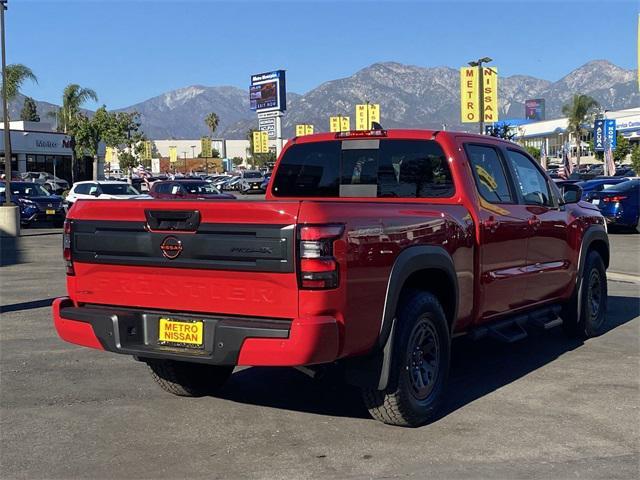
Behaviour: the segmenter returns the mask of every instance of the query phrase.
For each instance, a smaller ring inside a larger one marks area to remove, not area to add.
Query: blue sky
[[[100,101],[112,109],[127,106],[175,88],[196,84],[247,86],[250,74],[281,68],[287,69],[288,90],[303,93],[325,81],[350,75],[371,63],[390,60],[422,66],[460,66],[472,59],[489,55],[504,76],[519,73],[555,80],[591,59],[606,59],[624,68],[636,68],[637,0],[561,1],[421,1],[346,1],[336,2],[230,1],[54,1],[10,0],[7,15],[7,63],[24,63],[33,69],[40,83],[25,85],[22,92],[37,99],[58,103],[64,85],[74,82],[97,90]]]

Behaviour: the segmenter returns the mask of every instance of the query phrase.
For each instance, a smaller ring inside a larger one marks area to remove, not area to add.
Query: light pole
[[[484,93],[483,70],[482,63],[487,63],[493,60],[489,57],[484,57],[475,61],[467,62],[472,67],[478,67],[479,75],[479,107],[480,111],[479,130],[479,134],[484,134]]]
[[[187,173],[187,152],[185,151],[183,151],[183,158],[184,162],[185,176]]]
[[[4,126],[4,146],[5,168],[5,180],[6,184],[5,193],[5,206],[12,206],[10,191],[11,173],[11,155],[10,128],[8,111],[7,92],[6,57],[4,12],[7,10],[7,0],[0,0],[0,23],[2,74],[2,98],[4,114],[3,118]]]

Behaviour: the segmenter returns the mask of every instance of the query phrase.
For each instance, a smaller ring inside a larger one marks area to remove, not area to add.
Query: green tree
[[[631,151],[631,159],[632,167],[637,175],[640,175],[640,145],[636,144]]]
[[[617,133],[616,143],[616,147],[613,151],[613,157],[616,162],[623,162],[628,154],[631,153],[631,146],[629,140],[621,134]]]
[[[540,161],[540,149],[532,146],[526,146],[525,149],[529,154],[530,155],[537,160]]]
[[[211,132],[211,136],[213,136],[215,132],[219,125],[219,119],[218,115],[214,112],[210,112],[205,118],[204,121],[207,126]]]
[[[576,162],[578,167],[580,166],[581,154],[580,148],[582,135],[586,134],[588,130],[586,124],[591,124],[596,111],[599,106],[598,102],[593,98],[587,95],[581,94],[574,94],[571,102],[562,106],[562,113],[568,118],[568,132],[573,134],[577,145],[577,155]]]
[[[10,102],[16,98],[22,86],[27,79],[35,83],[38,83],[37,77],[30,68],[22,64],[11,64],[6,66],[6,74],[7,80],[6,91],[7,101]]]
[[[98,98],[96,92],[89,88],[84,88],[77,84],[68,84],[63,91],[62,100],[62,105],[59,109],[56,116],[58,131],[73,135],[72,129],[75,123],[75,119],[79,115],[83,105],[90,100],[97,102]]]
[[[243,163],[243,159],[240,157],[233,157],[231,160],[232,164],[234,167],[238,167]]]
[[[37,112],[37,107],[35,102],[33,98],[29,97],[25,97],[23,107],[21,112],[20,119],[24,121],[38,122],[40,121],[40,117]]]

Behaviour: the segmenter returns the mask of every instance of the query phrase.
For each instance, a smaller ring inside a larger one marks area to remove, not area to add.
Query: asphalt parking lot
[[[236,372],[218,398],[179,399],[164,392],[152,381],[145,365],[126,357],[78,347],[59,341],[53,328],[49,307],[52,298],[65,294],[64,270],[60,255],[61,231],[50,229],[29,229],[20,240],[20,263],[1,267],[0,376],[0,478],[258,478],[263,479],[350,478],[638,478],[640,457],[640,254],[640,235],[623,234],[611,235],[613,257],[609,285],[609,330],[603,336],[583,342],[567,339],[559,328],[512,345],[455,342],[449,403],[439,420],[418,430],[389,427],[369,418],[356,390],[330,380],[317,381],[291,369],[250,368]]]

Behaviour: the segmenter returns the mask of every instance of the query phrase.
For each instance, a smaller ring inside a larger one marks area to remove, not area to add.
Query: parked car
[[[618,184],[627,180],[627,178],[623,177],[602,177],[577,183],[582,189],[582,199],[586,201],[591,201],[595,194],[596,193],[601,191],[607,187]]]
[[[239,189],[243,194],[252,193],[261,193],[265,191],[262,189],[262,185],[264,178],[262,172],[255,170],[248,170],[242,172],[240,176],[239,185]]]
[[[22,225],[26,226],[42,221],[47,221],[52,222],[55,227],[61,227],[65,218],[65,210],[63,206],[63,200],[61,196],[50,193],[43,185],[39,183],[19,181],[12,181],[10,185],[11,191],[11,200],[20,208],[20,221]],[[0,185],[0,201],[5,202],[6,185],[3,181]]]
[[[631,179],[620,183],[613,185],[607,187],[601,191],[594,194],[592,198],[592,204],[597,205],[609,224],[613,226],[635,229],[640,234],[640,179]]]
[[[83,199],[117,200],[128,199],[149,199],[153,197],[141,193],[126,182],[118,181],[83,181],[81,182],[76,182],[71,189],[65,199],[69,207],[78,200]]]
[[[264,179],[260,187],[261,190],[266,192],[267,189],[270,181],[271,175],[271,173],[268,173],[264,175]]]
[[[347,380],[362,389],[364,402],[374,418],[393,425],[418,426],[434,418],[445,399],[453,336],[467,335],[470,340],[489,337],[497,341],[514,342],[535,331],[562,325],[568,334],[586,338],[606,331],[608,242],[605,220],[596,206],[580,200],[580,187],[569,183],[559,190],[530,155],[517,144],[488,136],[444,131],[378,130],[320,134],[298,138],[286,144],[275,167],[265,201],[227,201],[86,202],[83,209],[71,209],[64,235],[68,295],[53,301],[54,324],[61,338],[72,343],[132,356],[148,364],[156,382],[170,393],[186,396],[213,394],[231,376],[235,366],[292,366],[315,370],[339,365]]]
[[[67,181],[47,172],[27,172],[20,174],[20,175],[23,180],[38,183],[44,186],[49,191],[58,194],[69,189],[69,184]]]
[[[172,180],[157,182],[153,184],[150,194],[155,198],[160,199],[232,199],[236,198],[232,194],[222,193],[205,180],[197,180],[185,179],[183,180]]]
[[[233,175],[225,180],[221,183],[220,188],[222,190],[238,190],[239,188],[239,183],[241,179],[242,178],[238,175]]]

